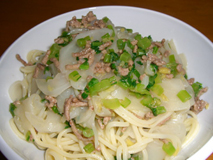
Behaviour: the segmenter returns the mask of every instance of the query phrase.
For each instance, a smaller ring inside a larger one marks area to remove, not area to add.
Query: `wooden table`
[[[20,36],[28,30],[40,23],[50,18],[63,13],[82,8],[90,7],[94,6],[113,5],[120,5],[140,7],[162,12],[169,15],[179,19],[187,23],[197,29],[213,42],[213,0],[166,0],[162,1],[156,0],[112,0],[104,1],[98,0],[94,1],[76,0],[64,0],[60,1],[54,0],[50,1],[40,0],[1,0],[0,3],[0,54],[2,55],[7,48]],[[7,159],[0,153],[0,159],[2,160]],[[213,160],[213,154],[207,159],[209,160]]]

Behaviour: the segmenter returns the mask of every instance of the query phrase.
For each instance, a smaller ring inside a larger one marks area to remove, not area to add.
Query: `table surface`
[[[11,1],[4,0],[0,0],[0,23],[1,21],[0,30],[0,55],[2,55],[7,48],[20,36],[27,31],[36,25],[48,19],[63,13],[71,11],[78,9],[96,6],[115,5],[120,5],[140,7],[157,11],[164,13],[179,19],[187,23],[198,30],[202,33],[209,39],[213,42],[213,28],[212,30],[213,22],[213,0],[192,0],[166,0],[162,1],[156,0],[124,0],[92,1],[87,1],[83,0],[79,1],[67,0],[58,1],[54,0],[29,0],[9,0]],[[6,159],[0,151],[0,159],[4,160]],[[213,154],[207,159],[209,160],[213,160]]]

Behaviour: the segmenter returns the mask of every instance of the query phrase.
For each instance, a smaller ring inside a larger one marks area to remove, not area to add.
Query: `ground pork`
[[[118,66],[118,71],[120,74],[120,75],[124,76],[128,75],[129,71],[129,69],[127,68],[123,68],[120,66]]]
[[[146,120],[153,118],[154,116],[152,112],[147,112],[144,117],[145,121]]]
[[[32,66],[32,64],[31,63],[27,63],[27,62],[23,60],[19,54],[16,54],[16,59],[21,62],[24,66]]]
[[[191,78],[187,80],[190,86],[191,85],[194,83],[195,79],[193,78]]]
[[[60,67],[59,69],[60,64],[57,58],[50,58],[50,61],[52,61],[57,69],[59,70],[57,71],[60,71]]]
[[[162,57],[157,57],[157,56],[149,53],[148,56],[148,60],[150,60],[150,61],[158,66],[162,66],[166,64],[167,63],[160,58]],[[142,58],[143,58],[143,57],[142,56]]]
[[[105,48],[110,46],[111,44],[112,46],[112,42],[110,41],[107,42],[99,46],[99,50],[101,51],[105,49]]]
[[[45,66],[48,60],[49,60],[49,56],[51,52],[52,51],[48,50],[47,51],[41,62],[42,62]]]
[[[56,106],[57,100],[57,99],[51,96],[47,95],[46,94],[45,99],[49,101],[46,103],[46,105],[49,109],[50,108],[52,108],[55,104]]]
[[[192,111],[197,114],[203,110],[208,104],[206,101],[202,100],[201,100],[198,98],[196,98],[195,103],[190,109]]]
[[[102,74],[107,72],[108,74],[111,70],[110,63],[97,62],[94,69],[94,73],[97,73]]]

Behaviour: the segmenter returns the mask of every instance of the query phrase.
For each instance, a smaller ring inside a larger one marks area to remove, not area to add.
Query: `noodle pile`
[[[9,93],[13,103],[10,104],[10,111],[13,116],[9,123],[17,136],[34,144],[40,149],[45,150],[45,160],[85,160],[130,160],[151,160],[172,159],[188,144],[194,139],[199,130],[199,125],[195,111],[197,102],[203,102],[204,107],[209,106],[206,102],[199,99],[200,91],[204,92],[202,86],[199,82],[188,83],[186,75],[186,61],[183,54],[177,54],[173,40],[152,41],[151,36],[143,37],[138,33],[133,33],[131,29],[127,29],[123,27],[117,27],[106,17],[100,20],[90,11],[86,16],[82,16],[82,19],[78,19],[74,16],[71,20],[67,22],[65,31],[56,40],[48,51],[33,50],[28,53],[26,62],[17,54],[17,59],[24,65],[19,69],[23,74],[23,79],[13,83],[9,89]]]

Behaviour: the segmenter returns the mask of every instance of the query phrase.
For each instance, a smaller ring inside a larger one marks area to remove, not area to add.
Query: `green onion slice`
[[[102,104],[103,102],[104,107],[111,109],[115,109],[120,107],[120,103],[118,99],[116,98],[112,99],[102,99]]]
[[[94,133],[92,129],[86,127],[84,128],[82,133],[84,137],[90,137],[94,136]]]
[[[79,71],[74,71],[69,74],[69,79],[70,79],[76,82],[81,78],[81,75],[77,72]]]
[[[162,148],[165,152],[167,154],[170,156],[171,156],[175,153],[176,149],[175,148],[171,142],[167,142],[169,143],[164,143],[162,147]]]
[[[90,153],[94,151],[95,149],[94,145],[92,143],[88,143],[84,148],[84,149],[86,153]]]
[[[131,99],[130,101],[126,96],[124,99],[124,101],[123,99],[120,103],[124,108],[128,107],[131,103]]]
[[[192,98],[190,94],[185,90],[180,90],[182,91],[179,91],[177,95],[179,99],[183,102],[185,102],[191,99]]]

